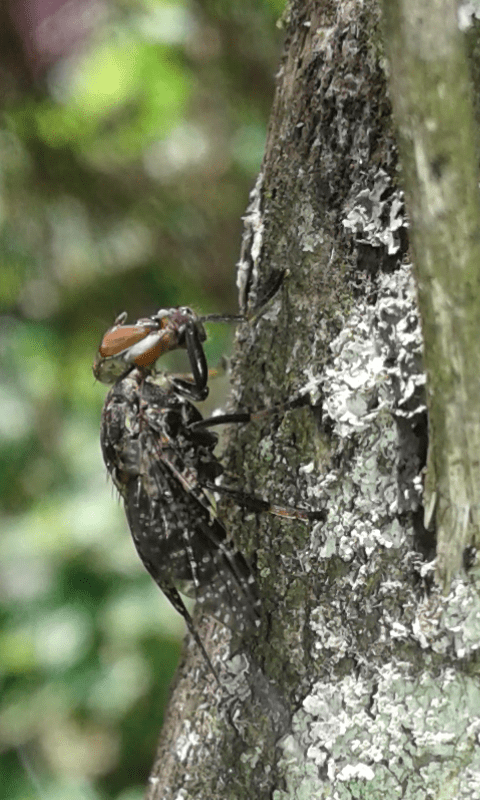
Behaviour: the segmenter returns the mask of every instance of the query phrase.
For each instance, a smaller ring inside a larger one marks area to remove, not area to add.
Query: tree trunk
[[[238,545],[254,562],[262,600],[262,625],[241,640],[210,620],[203,620],[199,630],[222,679],[223,691],[214,684],[191,641],[173,693],[148,794],[149,800],[194,800],[319,798],[475,798],[480,796],[480,688],[475,661],[480,641],[480,604],[472,578],[456,578],[446,598],[434,582],[435,539],[423,526],[422,487],[427,448],[427,421],[421,339],[390,104],[387,94],[378,3],[373,0],[296,0],[291,6],[264,162],[247,212],[239,275],[240,297],[253,319],[239,328],[233,370],[232,408],[275,406],[302,395],[310,404],[230,430],[223,460],[241,488],[279,503],[325,510],[325,521],[312,524],[253,515],[224,505],[223,514]],[[283,271],[283,282],[258,315],[252,315]]]
[[[478,188],[478,164],[475,150],[474,109],[464,37],[458,28],[456,0],[426,0],[419,6],[416,0],[384,0],[392,95],[397,120],[408,210],[412,223],[412,243],[420,309],[425,340],[425,366],[428,374],[429,456],[425,496],[426,524],[434,517],[437,534],[437,573],[446,588],[461,566],[465,546],[480,544],[480,416],[479,412],[480,374],[478,367],[478,328],[480,317],[480,203]]]

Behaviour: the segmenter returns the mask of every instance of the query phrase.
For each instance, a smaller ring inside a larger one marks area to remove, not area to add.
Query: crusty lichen
[[[260,171],[255,186],[250,193],[249,204],[243,218],[244,226],[240,259],[237,265],[237,287],[239,291],[239,307],[244,314],[247,310],[248,302],[248,296],[253,285],[253,292],[257,288],[258,272],[258,267],[262,249],[264,226],[262,214],[262,190],[264,175]]]
[[[392,180],[383,169],[379,169],[374,178],[374,183],[372,189],[363,189],[354,195],[354,199],[343,221],[343,225],[345,229],[355,234],[357,242],[372,247],[385,247],[388,255],[393,255],[399,252],[401,246],[400,233],[405,224],[403,193],[398,189],[392,190]]]
[[[302,563],[324,577],[324,591],[310,616],[312,635],[311,656],[320,674],[294,717],[292,732],[282,740],[283,766],[287,789],[274,792],[275,800],[290,798],[390,798],[451,797],[474,800],[480,792],[480,689],[475,668],[463,669],[480,645],[480,600],[473,585],[458,579],[445,599],[431,582],[433,563],[425,563],[417,549],[412,513],[422,508],[422,462],[414,431],[425,422],[424,375],[422,368],[422,340],[411,268],[405,264],[391,274],[379,276],[369,298],[359,302],[331,346],[332,361],[316,381],[306,372],[308,390],[322,394],[324,414],[331,426],[338,466],[318,479],[310,461],[302,468],[312,501],[322,499],[328,512],[326,521],[315,525]],[[345,672],[345,664],[356,665]]]
[[[480,751],[472,760],[472,750],[478,749],[480,694],[479,681],[457,674],[448,666],[435,675],[429,671],[413,676],[409,663],[399,662],[381,667],[368,679],[355,675],[346,676],[337,683],[319,682],[304,701],[302,710],[297,713],[292,734],[284,739],[282,746],[289,785],[288,790],[274,792],[275,800],[305,797],[347,799],[360,797],[416,800],[423,797],[476,798],[480,789]],[[463,769],[466,758],[471,766]],[[449,792],[441,793],[446,785]]]

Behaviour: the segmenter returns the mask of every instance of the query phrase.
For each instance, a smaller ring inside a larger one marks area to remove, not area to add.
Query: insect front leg
[[[176,378],[172,380],[173,387],[182,394],[196,401],[201,401],[206,399],[209,391],[207,386],[208,374],[208,367],[198,326],[193,321],[185,326],[185,343],[192,371],[193,381]]]

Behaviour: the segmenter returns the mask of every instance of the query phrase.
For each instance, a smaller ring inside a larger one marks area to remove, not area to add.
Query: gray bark
[[[262,627],[240,640],[209,620],[199,630],[223,679],[224,691],[217,690],[191,643],[178,677],[149,787],[148,800],[336,798],[478,798],[480,794],[480,688],[475,655],[480,642],[480,604],[472,576],[456,577],[446,598],[434,582],[434,538],[423,526],[422,488],[427,446],[427,424],[421,336],[390,106],[387,94],[378,3],[349,0],[297,0],[291,7],[264,162],[246,217],[239,280],[247,308],[256,306],[271,275],[288,269],[280,290],[257,318],[237,331],[231,407],[276,405],[303,393],[311,405],[231,430],[224,460],[243,488],[278,502],[326,509],[326,521],[312,524],[253,516],[225,506],[229,528],[243,551],[255,561],[263,608]]]
[[[427,527],[430,519],[435,519],[437,534],[437,573],[446,587],[460,568],[465,546],[480,544],[480,371],[478,367],[478,328],[480,317],[480,200],[478,190],[478,162],[475,148],[474,109],[464,37],[457,26],[457,3],[453,0],[427,0],[420,5],[414,0],[384,0],[392,95],[398,126],[407,203],[412,226],[412,244],[425,344],[425,364],[428,376],[429,454],[425,501]]]

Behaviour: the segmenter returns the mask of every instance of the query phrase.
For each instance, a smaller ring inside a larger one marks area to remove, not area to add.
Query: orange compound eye
[[[103,358],[108,358],[119,354],[133,346],[144,339],[153,331],[157,330],[157,326],[149,325],[151,326],[126,325],[128,326],[120,326],[109,331],[103,337],[99,350],[99,355]]]

